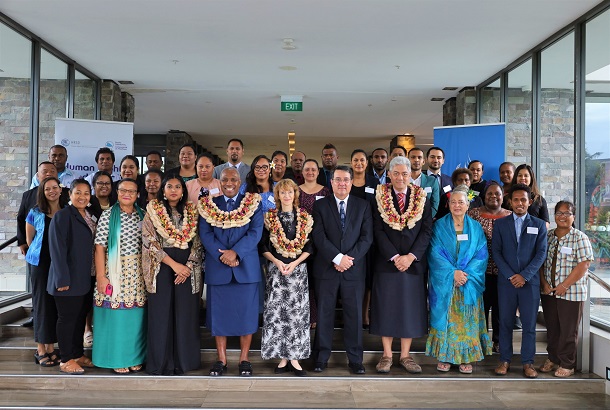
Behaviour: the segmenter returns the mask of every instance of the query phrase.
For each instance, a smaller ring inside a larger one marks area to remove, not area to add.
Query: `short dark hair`
[[[307,158],[306,154],[302,151],[296,150],[298,151],[294,151],[291,156],[291,160],[292,158],[293,157],[295,153],[302,153],[305,157],[306,158]]]
[[[43,161],[39,163],[38,166],[39,167],[43,165],[51,165],[55,166],[52,162],[48,161]]]
[[[350,177],[350,179],[353,179],[353,172],[352,168],[345,165],[338,165],[337,167],[332,170],[331,169],[330,179],[334,179],[335,172],[338,171],[344,171],[349,173]]]
[[[231,142],[238,142],[243,150],[244,145],[241,139],[236,138],[232,138],[228,141],[227,145],[227,149]]]
[[[129,154],[127,155],[125,155],[121,160],[119,167],[121,167],[124,161],[128,159],[133,161],[135,164],[137,169],[139,170],[140,168],[140,166],[138,158],[133,155]]]
[[[388,155],[388,151],[384,148],[380,147],[377,148],[372,151],[372,153],[373,155],[375,151],[377,151],[381,150],[385,152],[386,154],[387,155]]]
[[[426,157],[428,157],[429,156],[431,151],[434,150],[438,150],[442,152],[443,158],[445,158],[445,153],[443,149],[437,146],[432,146],[434,147],[429,148],[426,153]]]
[[[95,162],[97,163],[99,159],[100,154],[110,154],[112,159],[113,163],[116,162],[115,154],[114,153],[110,148],[106,147],[103,147],[97,150],[95,157]]]
[[[571,214],[575,214],[576,212],[576,208],[573,202],[572,202],[568,200],[561,200],[556,203],[554,210],[555,213],[558,212],[559,208],[564,205],[568,207],[569,211],[573,213]]]
[[[515,167],[514,163],[507,161],[502,163],[501,163],[499,167],[500,170],[503,166],[507,165],[511,166],[514,171],[516,167]]]
[[[484,172],[484,163],[483,165],[482,161],[478,160],[474,159],[476,160],[471,160],[468,164],[467,168],[470,168],[471,165],[475,163],[479,163],[481,164],[481,168]]]
[[[111,185],[113,181],[112,176],[111,174],[105,171],[98,171],[93,175],[92,180],[92,185],[95,185],[100,176],[106,176],[110,178]]]
[[[456,185],[457,177],[462,174],[468,174],[471,184],[473,179],[473,175],[471,171],[467,168],[456,168],[453,172],[451,176],[451,180],[453,185],[455,186]]]
[[[139,186],[136,180],[131,178],[124,178],[120,180],[119,180],[116,185],[116,189],[118,192],[118,190],[123,183],[128,183],[126,182],[134,183],[138,188],[138,192],[139,190]]]
[[[511,187],[509,191],[509,198],[513,199],[512,198],[513,193],[517,191],[523,191],[527,193],[528,197],[528,199],[532,199],[532,193],[530,187],[524,184],[516,184],[518,183],[511,185]]]
[[[147,157],[151,155],[157,155],[162,161],[163,157],[162,155],[159,151],[155,150],[151,150],[146,154],[146,158]]]
[[[406,148],[401,145],[397,145],[392,148],[392,151],[397,148],[402,150],[404,152],[404,156],[407,156],[408,154]]]
[[[423,149],[422,149],[418,147],[414,147],[412,148],[411,148],[408,152],[406,156],[410,155],[411,152],[416,151],[421,151],[423,156],[424,152]]]
[[[288,162],[288,157],[286,153],[280,150],[275,150],[277,151],[274,151],[271,157],[271,160],[277,156],[280,155],[284,156],[287,164]]]
[[[335,150],[335,154],[337,151],[336,147],[332,144],[330,143],[326,143],[328,144],[325,144],[322,150],[322,153],[324,150],[331,149]]]
[[[307,162],[311,162],[315,163],[316,167],[319,168],[319,164],[318,161],[312,158],[311,158],[304,160],[303,167],[304,167]]]
[[[164,174],[161,170],[157,169],[150,169],[146,172],[144,173],[143,178],[145,181],[146,176],[150,174],[157,174],[161,179],[162,181],[164,178]]]
[[[71,182],[69,190],[70,194],[72,194],[77,185],[84,184],[88,186],[91,193],[91,186],[87,180],[83,178],[77,178],[79,179],[75,179]]]
[[[366,152],[362,149],[358,149],[360,148],[353,150],[351,154],[350,159],[353,159],[354,155],[358,153],[363,153],[368,162],[368,156]]]
[[[192,149],[195,154],[197,152],[194,145],[190,143],[184,143],[180,148],[178,152],[180,152],[183,148],[187,148],[187,147]]]
[[[49,152],[53,149],[63,149],[66,153],[67,155],[67,148],[64,146],[59,144],[55,144],[49,148]]]
[[[196,159],[195,164],[197,164],[201,158],[208,158],[214,165],[214,159],[211,153],[207,152],[202,152],[204,153],[199,154]]]

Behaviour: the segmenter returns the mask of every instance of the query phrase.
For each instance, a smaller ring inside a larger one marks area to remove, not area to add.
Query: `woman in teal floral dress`
[[[449,371],[452,364],[457,364],[461,373],[472,373],[472,363],[483,359],[485,354],[491,354],[491,345],[483,312],[483,293],[485,286],[485,273],[488,257],[487,242],[480,224],[466,215],[469,206],[467,185],[460,185],[453,190],[449,202],[450,214],[435,222],[428,253],[429,271],[430,330],[426,346],[426,355],[436,357],[438,361],[437,370],[444,372]]]

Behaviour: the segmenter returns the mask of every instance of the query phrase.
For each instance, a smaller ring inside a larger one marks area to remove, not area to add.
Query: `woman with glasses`
[[[95,195],[99,202],[102,211],[110,208],[116,201],[116,198],[112,198],[112,179],[111,174],[105,171],[98,171],[93,175],[92,182],[92,188],[94,189]]]
[[[197,204],[200,198],[207,196],[216,197],[222,195],[220,181],[212,176],[214,171],[213,157],[208,153],[204,153],[197,156],[196,164],[197,178],[186,182],[186,186],[188,193],[188,198],[193,204]]]
[[[114,369],[115,373],[123,374],[140,371],[146,356],[146,317],[145,313],[146,295],[141,266],[141,228],[144,212],[136,203],[138,188],[136,181],[131,179],[123,179],[117,183],[118,202],[101,215],[95,238],[95,263],[97,284],[94,295],[94,320],[96,335],[93,351],[93,362],[99,367]]]
[[[243,181],[238,192],[243,195],[247,192],[260,194],[262,198],[260,204],[263,213],[266,213],[268,210],[277,208],[276,206],[273,194],[273,189],[275,184],[271,175],[272,163],[265,155],[258,155],[252,162],[251,169],[247,175],[246,181]]]
[[[575,214],[576,210],[574,204],[569,201],[559,201],[555,207],[555,220],[557,227],[548,231],[548,253],[543,269],[544,274],[540,278],[541,302],[547,330],[547,347],[548,357],[539,370],[545,374],[554,371],[554,376],[563,378],[573,375],[576,362],[578,331],[585,301],[587,297],[586,272],[594,259],[592,247],[589,239],[586,234],[574,227]]]

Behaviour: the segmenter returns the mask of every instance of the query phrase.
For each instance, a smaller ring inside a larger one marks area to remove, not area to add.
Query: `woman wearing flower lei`
[[[157,198],[149,202],[142,229],[143,248],[142,257],[145,284],[148,295],[148,346],[146,371],[151,374],[162,375],[181,374],[200,367],[199,296],[201,285],[201,265],[203,248],[197,233],[198,216],[197,207],[188,200],[187,188],[183,179],[176,174],[169,174],[162,182]]]
[[[269,262],[266,284],[266,294],[263,317],[263,329],[261,347],[262,359],[282,359],[274,371],[278,374],[292,371],[298,376],[305,376],[306,372],[300,366],[299,361],[308,358],[310,354],[309,293],[307,266],[305,262],[312,250],[310,235],[313,225],[313,219],[305,209],[299,207],[299,188],[292,180],[284,179],[276,184],[273,191],[277,208],[265,213],[265,229],[259,247],[262,254]]]
[[[401,337],[399,363],[408,373],[421,373],[421,368],[409,354],[412,339],[424,336],[427,332],[427,306],[424,276],[427,272],[426,253],[432,230],[432,210],[424,189],[410,183],[411,177],[411,167],[408,158],[398,156],[390,162],[389,173],[392,183],[378,186],[376,194],[377,208],[374,212],[374,235],[377,248],[374,256],[370,332],[382,338],[383,354],[376,367],[378,373],[388,373],[393,363],[392,354],[392,345],[393,337]]]

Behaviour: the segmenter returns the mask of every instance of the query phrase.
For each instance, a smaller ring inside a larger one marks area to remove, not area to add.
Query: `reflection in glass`
[[[514,163],[517,165],[524,163],[531,164],[532,128],[532,63],[530,59],[508,73],[508,98],[506,128],[506,160]]]
[[[75,73],[75,83],[74,106],[74,118],[81,119],[95,119],[95,89],[96,85],[94,80],[76,70]]]
[[[501,90],[500,79],[498,79],[486,86],[481,91],[481,108],[480,112],[481,116],[479,123],[483,124],[486,123],[496,123],[500,122],[501,116]]]
[[[585,194],[586,217],[584,228],[592,243],[595,255],[595,261],[592,265],[596,275],[610,284],[610,115],[610,10],[586,23],[586,51],[585,80],[586,84],[585,111]],[[595,282],[591,280],[591,317],[610,325],[610,295]]]
[[[67,118],[67,110],[68,86],[67,77],[68,67],[65,63],[42,48],[41,55],[41,75],[40,86],[39,149],[38,156],[40,161],[48,160],[48,152],[50,148],[54,144],[55,118]]]

